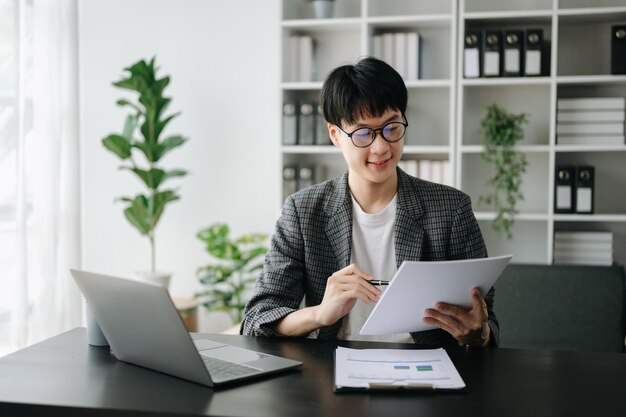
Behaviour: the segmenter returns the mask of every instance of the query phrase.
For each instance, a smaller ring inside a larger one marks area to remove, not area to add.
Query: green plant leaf
[[[169,123],[169,122],[182,113],[178,112],[176,113],[171,115],[161,120],[157,120],[155,123],[155,134],[157,138],[160,137],[160,136],[162,132]]]
[[[162,157],[168,152],[173,149],[182,145],[186,142],[185,138],[181,136],[169,136],[155,146],[155,161],[157,161]]]
[[[120,158],[124,160],[128,159],[131,155],[131,145],[129,140],[124,137],[116,134],[112,134],[102,139],[102,143],[105,148],[114,153]]]
[[[149,212],[151,215],[151,220],[153,229],[158,223],[167,203],[180,199],[174,190],[166,190],[161,192],[157,192],[148,199],[149,208]]]
[[[235,240],[235,243],[239,245],[240,244],[251,244],[264,242],[267,238],[268,236],[265,234],[255,233],[257,234],[250,234],[244,235]]]
[[[132,143],[133,135],[136,129],[139,117],[138,115],[128,115],[125,121],[123,132],[122,136],[130,143]]]
[[[151,163],[156,162],[155,155],[158,145],[153,144],[149,143],[136,141],[132,143],[132,146],[138,149],[143,153],[147,160]]]
[[[141,108],[140,108],[135,104],[125,99],[120,99],[116,101],[116,104],[121,107],[125,106],[130,107],[136,111],[138,115],[144,114],[143,113],[143,112]]]
[[[142,195],[136,196],[132,202],[124,211],[125,216],[130,223],[143,235],[148,235],[151,231],[153,227],[150,221],[150,217],[148,213],[148,199]]]

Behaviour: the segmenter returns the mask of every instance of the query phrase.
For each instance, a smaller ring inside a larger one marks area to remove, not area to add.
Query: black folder
[[[298,127],[298,145],[313,145],[315,141],[315,119],[314,106],[308,103],[304,103],[300,105],[298,117],[299,118]]]
[[[525,69],[524,74],[527,76],[541,76],[544,58],[544,48],[543,29],[530,29],[526,31],[524,47],[525,52],[524,61],[524,67]]]
[[[318,145],[330,145],[333,143],[330,141],[329,134],[327,124],[322,111],[321,105],[317,105],[316,124],[316,132],[315,143]]]
[[[573,166],[557,166],[555,172],[554,213],[573,213],[575,210],[575,200],[576,168]]]
[[[503,54],[504,58],[503,71],[504,76],[511,77],[520,77],[523,73],[523,43],[524,35],[523,31],[516,30],[504,31],[504,50]]]
[[[594,192],[595,170],[593,166],[579,166],[576,170],[576,213],[592,214],[594,211],[594,197],[595,191]]]
[[[502,51],[502,32],[495,30],[487,30],[485,33],[483,45],[483,61],[482,65],[483,75],[486,77],[498,77],[502,76],[502,64],[503,60]]]
[[[481,31],[467,31],[464,40],[464,78],[477,78],[482,76],[482,66],[481,62],[482,48],[482,35]]]
[[[297,106],[295,102],[289,102],[283,104],[283,145],[295,145],[297,142]]]
[[[290,195],[297,191],[297,167],[288,165],[283,167],[283,202]]]
[[[617,25],[611,27],[611,74],[626,74],[626,25]]]

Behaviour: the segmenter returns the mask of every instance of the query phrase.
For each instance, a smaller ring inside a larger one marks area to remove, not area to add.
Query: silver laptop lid
[[[127,279],[78,270],[70,270],[109,343],[117,359],[213,387],[212,381],[194,344],[181,319],[166,289],[153,283]]]

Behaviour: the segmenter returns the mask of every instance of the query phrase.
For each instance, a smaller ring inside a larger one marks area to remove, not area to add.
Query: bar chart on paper
[[[417,350],[375,349],[367,349],[361,350],[338,347],[336,352],[335,377],[336,387],[368,388],[384,385],[392,387],[399,387],[415,385],[422,385],[440,389],[459,389],[466,386],[444,349]]]

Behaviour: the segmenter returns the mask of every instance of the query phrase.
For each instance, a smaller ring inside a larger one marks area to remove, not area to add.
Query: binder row
[[[595,168],[592,166],[557,166],[555,172],[555,184],[554,213],[568,213],[591,214],[594,212],[594,196]]]
[[[286,70],[286,81],[297,82],[309,82],[314,81],[316,77],[315,62],[315,40],[310,36],[290,36],[287,41],[287,45],[288,51],[287,55],[288,59]]]
[[[321,164],[309,164],[307,165],[285,165],[283,168],[283,201],[290,195],[300,190],[315,184],[320,183],[326,180],[326,166]]]
[[[547,64],[549,56],[544,40],[542,29],[529,29],[525,30],[470,30],[465,33],[464,44],[464,78],[492,77],[504,77],[539,76],[548,74]]]
[[[451,186],[453,185],[452,170],[450,161],[446,160],[437,160],[422,159],[418,160],[400,160],[397,166],[410,175],[424,180]]]
[[[283,103],[283,145],[331,145],[328,132],[327,124],[322,113],[321,106],[316,103],[300,103],[294,102]]]
[[[554,248],[554,264],[582,265],[597,265],[610,266],[613,262],[613,232],[564,231],[555,231]]]
[[[557,99],[557,124],[556,128],[557,138],[557,144],[582,145],[623,145],[625,141],[626,97],[595,97],[593,98],[583,98]]]
[[[404,80],[418,80],[420,77],[420,34],[415,32],[407,33],[382,33],[373,36],[373,55],[389,64],[401,75]]]
[[[611,74],[626,74],[626,25],[616,25],[611,27]]]

